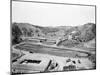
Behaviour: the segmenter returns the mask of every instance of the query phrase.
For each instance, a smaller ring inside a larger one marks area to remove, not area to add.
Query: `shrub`
[[[68,66],[64,66],[63,69],[65,71],[72,71],[76,70],[76,66],[74,65],[70,65]]]

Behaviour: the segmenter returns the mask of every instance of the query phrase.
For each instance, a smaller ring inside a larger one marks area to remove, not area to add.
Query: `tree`
[[[94,23],[92,27],[92,32],[93,32],[95,36],[96,34],[96,25]]]
[[[81,35],[80,38],[82,41],[83,42],[87,42],[93,39],[95,36],[91,30],[92,29],[88,29],[87,31],[86,29],[84,35]]]
[[[18,23],[13,23],[12,26],[12,38],[13,36],[12,40],[12,44],[17,44],[21,42],[21,37],[22,33],[20,29],[17,24]]]
[[[33,30],[31,29],[29,30],[30,34],[30,36],[31,38],[34,34]]]
[[[28,32],[26,28],[23,27],[22,29],[24,37],[25,36],[27,36],[27,32]]]

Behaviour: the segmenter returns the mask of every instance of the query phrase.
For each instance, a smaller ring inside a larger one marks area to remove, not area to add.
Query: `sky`
[[[71,5],[55,4],[40,3],[26,2],[21,2],[13,1],[12,4],[12,22],[24,23],[28,23],[36,25],[45,26],[73,26],[82,25],[88,23],[95,23],[95,7],[91,6],[87,6]]]

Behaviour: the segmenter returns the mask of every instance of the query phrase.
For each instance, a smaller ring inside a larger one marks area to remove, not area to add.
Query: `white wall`
[[[10,35],[9,37],[10,33],[10,7],[9,0],[0,0],[0,75],[7,75],[9,74],[10,60]],[[77,4],[90,4],[90,5],[92,4],[97,6],[97,68],[96,70],[80,71],[64,72],[58,72],[50,73],[34,74],[32,75],[100,75],[100,47],[99,49],[100,43],[99,44],[100,38],[99,40],[100,36],[100,28],[99,30],[100,26],[100,0],[38,0],[41,1],[56,2],[70,3]]]

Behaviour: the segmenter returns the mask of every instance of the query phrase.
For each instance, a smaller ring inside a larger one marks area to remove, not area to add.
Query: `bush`
[[[70,65],[68,66],[64,66],[63,69],[65,71],[72,71],[76,70],[76,66],[74,65]]]
[[[93,63],[96,63],[96,56],[95,55],[91,55],[87,58]]]

